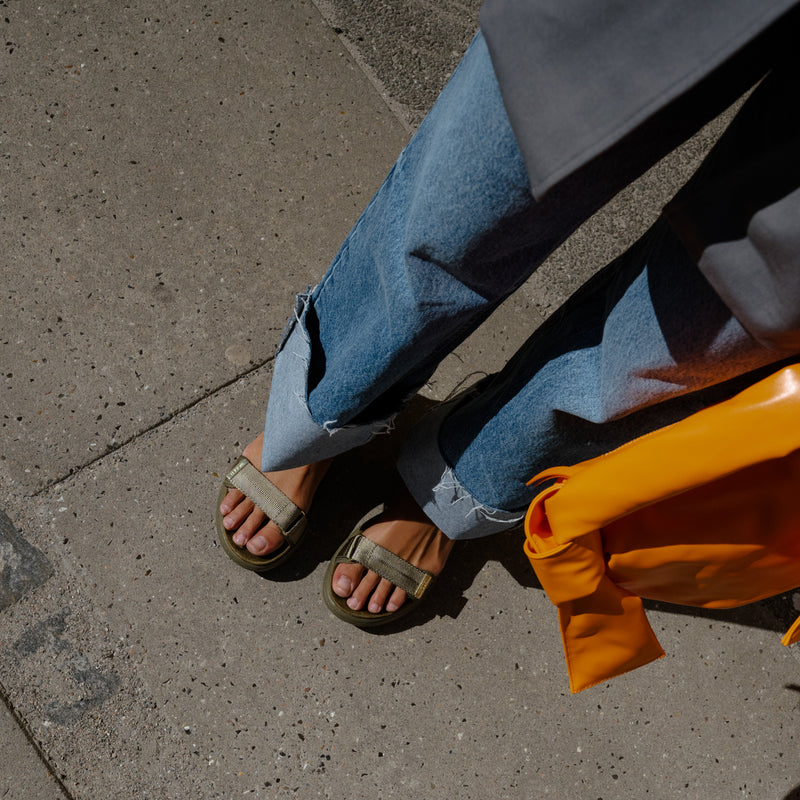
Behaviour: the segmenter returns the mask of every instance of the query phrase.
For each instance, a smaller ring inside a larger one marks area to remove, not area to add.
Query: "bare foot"
[[[403,487],[402,492],[395,501],[388,505],[383,514],[363,532],[366,538],[380,545],[420,568],[438,575],[444,567],[454,542],[437,529]],[[397,611],[407,599],[406,592],[358,564],[339,564],[334,572],[331,587],[336,595],[346,600],[348,606],[354,610],[366,609],[372,613]]]
[[[237,489],[230,489],[220,505],[220,510],[223,516],[223,527],[232,534],[232,539],[235,544],[258,556],[266,555],[282,546],[284,540],[279,528],[257,507]],[[316,491],[332,460],[328,459],[311,465],[281,471],[264,473],[266,477],[304,511],[308,511]],[[255,467],[260,468],[263,443],[263,432],[245,448],[243,454]]]

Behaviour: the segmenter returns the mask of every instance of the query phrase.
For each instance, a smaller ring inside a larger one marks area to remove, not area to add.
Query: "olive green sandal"
[[[323,589],[323,598],[328,609],[338,618],[359,627],[370,627],[391,623],[414,610],[435,581],[434,574],[417,567],[383,547],[369,540],[363,535],[363,531],[373,519],[384,511],[382,504],[369,512],[356,526],[331,559],[325,574]],[[372,613],[366,610],[354,610],[347,606],[345,599],[335,595],[332,589],[333,574],[338,565],[343,563],[358,563],[367,569],[371,570],[406,592],[407,600],[397,611]]]
[[[218,538],[223,550],[238,565],[256,572],[266,572],[284,563],[296,550],[307,530],[308,519],[305,513],[279,489],[273,484],[243,455],[226,476],[217,499],[216,514],[216,525]],[[284,544],[278,549],[263,556],[254,555],[244,547],[240,547],[233,542],[232,533],[224,528],[220,506],[230,487],[238,489],[259,508],[277,525],[284,537]]]

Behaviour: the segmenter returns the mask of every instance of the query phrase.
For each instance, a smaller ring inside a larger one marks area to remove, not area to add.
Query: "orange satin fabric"
[[[576,692],[664,655],[647,621],[640,598],[711,608],[738,606],[800,587],[800,364],[785,368],[731,399],[629,443],[608,454],[571,467],[548,469],[530,482],[557,480],[534,499],[526,518],[526,552],[546,593],[557,607],[572,691]],[[783,638],[786,645],[800,639],[800,619]]]

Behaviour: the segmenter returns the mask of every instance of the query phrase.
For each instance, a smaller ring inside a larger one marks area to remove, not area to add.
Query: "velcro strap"
[[[360,534],[355,534],[343,555],[348,559],[355,561],[405,591],[408,595],[417,599],[421,598],[434,577],[431,573],[417,567]]]
[[[293,543],[295,537],[302,533],[303,525],[298,525],[305,517],[304,512],[245,458],[241,457],[225,479],[227,485],[239,490],[260,509],[278,526],[286,539]]]

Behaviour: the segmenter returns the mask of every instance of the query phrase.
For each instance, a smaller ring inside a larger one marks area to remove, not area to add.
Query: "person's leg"
[[[473,330],[579,224],[618,191],[691,132],[686,125],[655,130],[638,148],[626,142],[558,185],[537,203],[531,198],[524,166],[504,111],[485,46],[479,35],[432,111],[345,242],[325,277],[313,291],[298,298],[296,313],[277,357],[265,428],[261,467],[280,488],[288,469],[305,469],[362,443],[388,427],[392,416],[432,372],[439,360]],[[252,552],[266,553],[280,543],[278,536],[254,537],[252,532],[268,530],[234,491],[223,501],[228,530],[239,532]]]
[[[414,545],[413,563],[439,574],[453,540],[481,537],[519,526],[535,491],[525,483],[544,468],[571,464],[608,451],[638,435],[683,417],[726,394],[725,387],[712,398],[700,390],[788,356],[760,346],[746,333],[708,284],[667,224],[660,220],[644,238],[587,284],[530,338],[503,370],[463,396],[434,410],[407,436],[397,464],[419,517],[434,524],[423,539],[408,524],[403,531],[380,528],[367,536],[400,554]],[[405,593],[356,564],[340,566],[333,575],[332,589],[354,609],[395,610],[406,600]]]
[[[433,370],[437,362],[489,313],[500,297],[508,293],[527,270],[524,258],[513,253],[520,221],[533,204],[524,166],[504,111],[485,45],[478,35],[439,99],[346,239],[324,277],[314,290],[300,296],[276,358],[264,434],[249,445],[244,454],[302,508],[306,508],[320,479],[318,465],[391,427],[391,417]],[[223,523],[235,543],[263,556],[283,543],[279,532],[242,493],[232,489],[222,503]],[[297,481],[302,481],[307,490],[298,492]],[[495,246],[504,237],[510,242]]]
[[[526,343],[504,369],[475,395],[453,408],[444,407],[431,415],[407,440],[399,462],[401,474],[428,517],[452,538],[473,538],[497,532],[518,525],[535,491],[525,483],[544,468],[571,464],[603,453],[634,437],[692,413],[709,400],[701,391],[786,357],[790,354],[762,347],[749,336],[710,287],[667,224],[661,221],[633,248],[592,280]]]
[[[643,239],[589,282],[531,338],[501,373],[479,386],[479,391],[439,409],[420,424],[406,442],[399,463],[401,474],[426,517],[450,538],[472,538],[505,530],[519,523],[534,492],[524,484],[541,469],[591,458],[654,428],[683,417],[742,388],[751,371],[789,357],[792,353],[762,346],[749,335],[710,286],[667,223],[661,219]],[[766,108],[780,113],[786,106],[774,93],[782,84],[768,79],[758,88],[691,183],[711,203],[717,190],[724,213],[752,198],[732,196],[725,190],[730,172],[741,168],[744,155],[753,156],[763,138],[763,130],[776,122],[764,110],[765,92],[771,93]],[[343,580],[341,596],[358,597],[358,603],[375,603],[375,593],[361,592],[358,568],[349,566],[336,572],[334,581],[345,577],[356,587],[349,596]],[[391,587],[383,587],[381,596],[397,597]]]
[[[740,239],[754,213],[797,187],[793,161],[777,176],[767,168],[776,164],[775,151],[792,153],[798,130],[797,114],[792,103],[797,68],[793,59],[779,64],[751,95],[690,182],[678,195],[680,214],[659,220],[642,240],[593,279],[536,333],[481,395],[451,413],[444,409],[415,437],[417,453],[410,447],[403,458],[407,478],[431,518],[451,536],[478,536],[507,528],[530,500],[533,492],[524,483],[543,468],[585,460],[689,412],[726,391],[724,387],[701,394],[697,392],[795,354],[756,341],[705,279],[675,230],[697,249]],[[751,234],[759,247],[779,249],[778,233],[760,227]],[[793,308],[798,298],[781,298]]]
[[[307,294],[300,295],[276,360],[264,433],[245,453],[280,488],[305,509],[311,497],[298,495],[293,485],[301,478],[314,489],[319,481],[315,465],[360,444],[391,426],[391,418],[431,373],[440,359],[477,326],[491,311],[577,223],[560,225],[555,205],[545,206],[538,225],[530,220],[535,203],[529,192],[526,171],[505,113],[483,39],[478,35],[432,110],[345,241],[320,284]],[[259,556],[281,545],[281,534],[239,491],[231,490],[223,502],[224,527],[233,534],[233,541]]]
[[[485,319],[582,221],[687,134],[685,125],[648,136],[646,146],[618,148],[562,183],[537,203],[530,194],[526,171],[505,111],[485,45],[479,33],[432,110],[353,229],[317,288],[300,297],[276,361],[263,440],[260,468],[292,497],[291,485],[284,486],[284,470],[301,469],[353,448],[390,427],[392,417],[433,371],[439,361]],[[223,501],[224,524],[255,554],[264,555],[282,542],[277,530],[235,490]]]
[[[525,166],[504,108],[485,43],[479,33],[431,111],[348,236],[319,285],[299,299],[276,363],[265,427],[262,469],[280,469],[330,457],[359,445],[386,428],[403,403],[425,382],[442,358],[472,332],[580,224],[624,186],[679,143],[703,117],[692,109],[683,109],[682,123],[649,132],[646,143],[634,139],[610,150],[558,184],[537,202],[531,194]]]
[[[544,225],[527,225],[535,204],[529,190],[526,171],[509,125],[483,39],[478,35],[432,109],[353,228],[317,287],[297,299],[296,310],[277,358],[265,426],[262,469],[280,469],[336,455],[361,444],[390,425],[390,419],[431,374],[438,362],[529,274],[537,261],[526,240],[535,235],[545,239]],[[539,248],[544,255],[552,246],[542,243]]]

